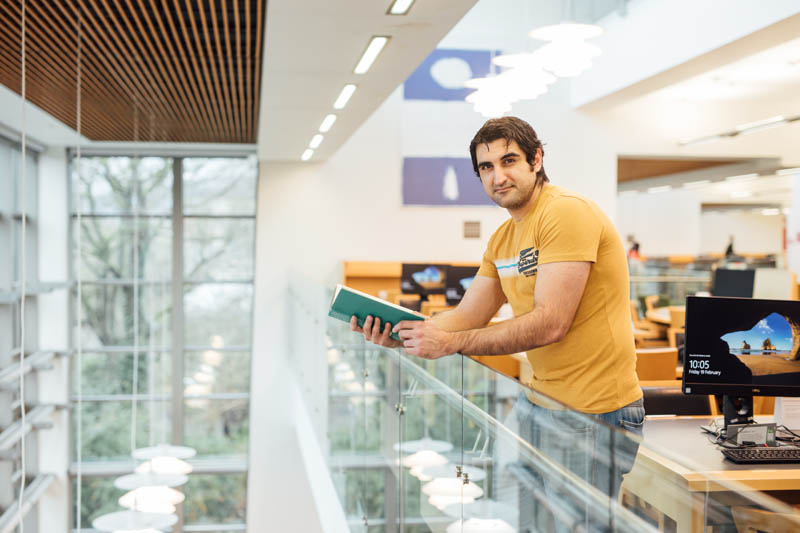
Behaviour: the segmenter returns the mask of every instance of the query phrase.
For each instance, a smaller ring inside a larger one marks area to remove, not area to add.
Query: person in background
[[[367,316],[362,330],[352,318],[351,329],[362,332],[366,340],[385,346],[403,346],[408,354],[433,360],[456,352],[466,355],[507,354],[526,351],[533,370],[532,392],[521,395],[516,404],[520,435],[543,453],[615,500],[624,473],[630,470],[639,445],[634,439],[611,435],[610,429],[599,422],[641,434],[645,413],[638,378],[629,303],[629,279],[624,245],[608,216],[590,199],[550,183],[544,169],[542,143],[529,123],[512,116],[487,121],[475,135],[469,147],[473,165],[487,195],[511,215],[491,236],[479,271],[457,308],[423,321],[403,321],[393,326]],[[567,529],[604,530],[611,524],[586,509],[586,501],[572,499],[540,478],[546,502],[569,502],[576,514],[575,523],[566,525]],[[558,527],[548,509],[529,501],[532,516],[526,518],[527,527],[550,531]],[[505,300],[511,304],[515,318],[485,327]],[[388,337],[392,331],[399,333],[402,344]]]
[[[730,259],[735,255],[734,246],[734,237],[735,236],[731,235],[729,237],[729,241],[725,251],[725,257],[726,259]]]
[[[640,245],[638,241],[636,241],[633,235],[629,234],[627,237],[627,241],[629,245],[627,256],[630,259],[635,259],[639,260],[640,258],[639,251]]]
[[[639,247],[640,247],[639,243],[634,241],[631,247],[628,252],[628,259],[640,260]]]
[[[633,235],[628,235],[628,241],[630,245],[627,255],[628,266],[630,277],[639,276],[642,272],[642,263],[639,251],[639,243],[634,239]],[[639,284],[635,281],[631,279],[630,288],[630,297],[636,300],[639,296]]]

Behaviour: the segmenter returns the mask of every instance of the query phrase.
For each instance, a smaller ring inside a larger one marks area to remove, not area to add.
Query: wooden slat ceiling
[[[73,128],[77,128],[77,80],[80,69],[81,133],[93,141],[112,141],[254,143],[256,139],[264,17],[264,0],[27,0],[25,13],[26,35],[26,91],[28,100]],[[21,95],[21,40],[22,0],[0,0],[0,83]],[[81,47],[78,54],[79,18]]]
[[[617,171],[618,175],[617,179],[618,183],[696,170],[738,163],[744,160],[735,158],[710,160],[706,159],[647,158],[618,157]]]

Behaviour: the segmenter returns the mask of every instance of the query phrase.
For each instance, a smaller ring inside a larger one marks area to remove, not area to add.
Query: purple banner
[[[467,158],[423,157],[405,157],[403,163],[403,205],[431,205],[435,206],[458,205],[495,205],[485,193],[479,179],[473,171],[471,159]]]
[[[435,49],[404,82],[404,99],[409,100],[464,100],[467,95],[475,90],[463,88],[463,83],[468,79],[488,76],[490,69],[491,52],[486,50]]]

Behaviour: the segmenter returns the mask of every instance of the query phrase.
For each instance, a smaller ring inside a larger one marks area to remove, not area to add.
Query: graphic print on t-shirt
[[[538,268],[538,259],[539,251],[532,247],[520,251],[520,254],[518,264],[518,269],[519,273],[529,277],[536,275]]]
[[[500,278],[507,278],[522,275],[529,277],[536,275],[538,268],[538,260],[539,250],[532,247],[521,250],[518,257],[506,259],[498,259],[494,261],[497,272]]]

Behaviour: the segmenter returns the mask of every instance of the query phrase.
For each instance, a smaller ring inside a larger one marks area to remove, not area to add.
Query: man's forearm
[[[465,313],[461,312],[457,308],[437,314],[430,319],[441,329],[450,332],[455,332],[481,328],[486,325]]]
[[[544,309],[536,307],[533,311],[519,317],[498,323],[488,328],[454,331],[452,335],[454,351],[467,355],[500,355],[521,352],[560,341],[566,333],[548,315]]]

